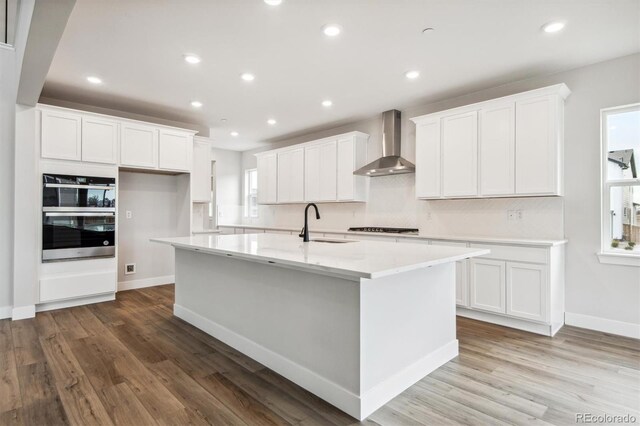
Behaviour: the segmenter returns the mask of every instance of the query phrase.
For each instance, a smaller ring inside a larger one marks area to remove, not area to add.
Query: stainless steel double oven
[[[116,178],[43,174],[42,248],[42,258],[43,262],[115,256],[116,200]]]

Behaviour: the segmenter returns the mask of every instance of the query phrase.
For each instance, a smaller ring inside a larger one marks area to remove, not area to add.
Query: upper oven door
[[[115,195],[116,191],[114,178],[81,177],[76,176],[56,175],[49,175],[45,174],[43,177],[43,207],[44,211],[51,211],[63,209],[67,210],[104,209],[108,211],[115,211],[116,204]]]

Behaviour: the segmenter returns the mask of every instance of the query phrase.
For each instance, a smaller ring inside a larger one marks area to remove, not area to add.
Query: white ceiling
[[[640,0],[284,0],[280,6],[272,7],[259,0],[78,0],[56,53],[42,95],[48,97],[211,127],[211,135],[222,147],[243,150],[309,129],[317,129],[372,116],[389,108],[403,108],[539,75],[631,54],[640,50]],[[558,19],[567,21],[566,29],[552,36],[539,30],[544,23]],[[326,23],[339,23],[344,32],[331,40],[320,29]],[[182,60],[185,53],[196,53],[203,61],[193,67]],[[105,83],[96,87],[85,82],[88,75],[98,75]],[[412,81],[405,79],[404,72],[418,69],[422,76]],[[240,73],[251,72],[257,77],[250,84],[240,79]],[[198,99],[205,105],[197,111],[190,106],[190,101]],[[331,109],[320,106],[323,99],[333,100]],[[269,126],[265,120],[275,117],[277,126]],[[422,35],[424,27],[434,27],[435,31]],[[241,134],[236,139],[228,135],[233,129]]]

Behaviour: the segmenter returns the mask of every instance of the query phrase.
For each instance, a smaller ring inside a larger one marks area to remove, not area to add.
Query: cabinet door
[[[337,190],[336,186],[337,174],[336,141],[330,141],[322,144],[315,145],[305,148],[304,159],[305,166],[304,169],[305,201],[309,202],[318,201],[335,201],[337,197]]]
[[[84,117],[82,120],[82,161],[103,163],[110,164],[117,164],[118,136],[118,123],[114,121],[90,117]]]
[[[515,108],[513,103],[507,104],[481,110],[480,115],[480,137],[479,141],[480,171],[480,195],[507,195],[515,193],[515,124]]]
[[[292,152],[282,152],[277,154],[277,203],[288,203],[291,199],[291,181],[292,175],[291,170],[292,156]]]
[[[193,151],[193,167],[191,175],[192,200],[195,202],[211,202],[211,148],[208,142],[195,141]]]
[[[456,261],[456,305],[466,307],[469,305],[468,297],[469,289],[468,265],[469,259]],[[467,247],[467,243],[444,241],[432,241],[431,244],[436,246],[440,245],[444,246]]]
[[[505,262],[479,258],[469,259],[470,271],[470,306],[476,309],[500,313],[505,313]]]
[[[122,123],[121,129],[120,162],[122,166],[127,166],[145,168],[156,168],[158,165],[158,131],[156,127],[136,124]]]
[[[476,196],[478,192],[477,177],[477,140],[478,136],[477,111],[470,112],[442,118],[442,143],[443,161],[442,165],[443,177],[443,196],[448,197],[463,197]]]
[[[297,148],[278,153],[277,165],[277,199],[278,203],[291,203],[304,201],[304,148]]]
[[[550,95],[523,100],[516,102],[516,194],[545,195],[560,195],[558,177],[560,153],[560,128],[559,123],[561,119],[558,106],[559,102],[557,95]]]
[[[266,155],[262,155],[257,158],[258,186],[258,204],[271,204],[276,203],[277,199],[277,156],[274,154],[268,154]]]
[[[441,195],[441,146],[440,119],[434,121],[417,124],[416,129],[416,198],[439,198]]]
[[[192,139],[192,135],[174,131],[160,130],[159,135],[159,161],[158,165],[160,169],[183,171],[191,171],[192,151],[193,144]]]
[[[342,138],[337,140],[337,197],[339,201],[344,201],[353,200],[355,196],[355,184],[353,172],[354,172],[355,158],[355,145],[356,141],[352,136],[347,138]]]
[[[506,266],[507,270],[507,301],[506,310],[507,314],[517,317],[532,320],[547,322],[547,288],[546,269],[545,265],[528,264],[524,263],[507,262]]]
[[[81,115],[63,112],[42,110],[41,129],[41,157],[46,158],[81,161]]]

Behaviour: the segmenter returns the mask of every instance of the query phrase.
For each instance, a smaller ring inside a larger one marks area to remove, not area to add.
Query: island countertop
[[[489,250],[484,249],[440,246],[434,246],[410,242],[394,243],[386,242],[319,239],[330,242],[312,241],[305,244],[298,236],[269,234],[237,234],[235,235],[196,235],[188,237],[154,238],[150,241],[171,245],[177,248],[198,251],[215,255],[223,255],[240,259],[308,270],[315,273],[336,275],[352,279],[366,278],[372,279],[487,254]]]

